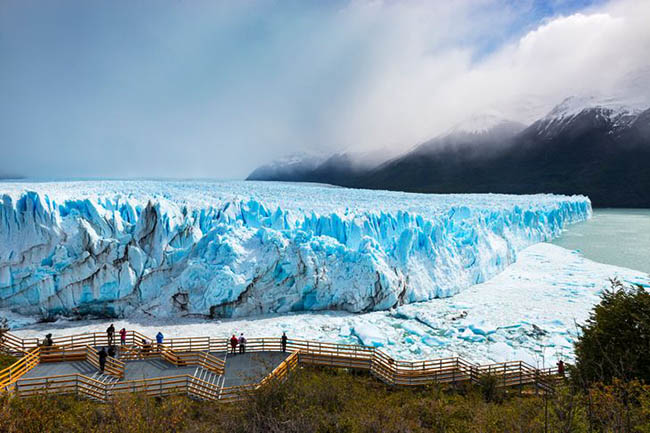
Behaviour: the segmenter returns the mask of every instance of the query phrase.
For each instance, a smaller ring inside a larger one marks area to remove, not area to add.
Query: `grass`
[[[521,396],[516,392],[495,394],[490,387],[487,391],[477,387],[452,389],[436,386],[416,388],[391,388],[366,375],[340,370],[303,368],[296,370],[285,383],[268,387],[238,403],[198,402],[183,396],[159,399],[129,394],[118,397],[112,404],[101,404],[70,396],[19,398],[0,397],[0,432],[88,432],[95,431],[123,433],[148,432],[286,432],[517,432],[551,432],[650,431],[650,388],[635,383],[596,387],[586,391],[577,391],[565,386],[546,400],[543,396]]]
[[[0,370],[2,370],[8,367],[17,361],[17,358],[14,357],[6,354],[0,353]]]

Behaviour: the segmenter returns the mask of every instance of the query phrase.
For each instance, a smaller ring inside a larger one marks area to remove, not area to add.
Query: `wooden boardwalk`
[[[0,373],[0,391],[14,392],[21,397],[40,393],[75,394],[101,401],[109,401],[113,396],[123,392],[140,392],[155,396],[182,394],[198,399],[229,401],[238,399],[261,386],[283,378],[298,365],[314,365],[365,370],[387,384],[399,386],[416,386],[434,383],[460,384],[465,383],[479,383],[482,376],[490,375],[496,378],[500,387],[532,388],[536,392],[552,392],[558,373],[552,370],[540,370],[519,361],[484,365],[472,364],[460,358],[445,358],[412,362],[396,360],[374,347],[325,343],[302,340],[288,340],[286,352],[282,351],[279,338],[248,339],[247,353],[233,355],[226,352],[228,345],[227,338],[196,337],[168,339],[161,345],[150,343],[152,339],[130,330],[124,345],[118,347],[116,358],[108,358],[104,372],[99,372],[99,361],[97,349],[108,345],[107,335],[98,333],[75,335],[55,338],[52,347],[39,347],[37,339],[21,339],[6,333],[0,342],[0,350],[23,356],[20,360]]]

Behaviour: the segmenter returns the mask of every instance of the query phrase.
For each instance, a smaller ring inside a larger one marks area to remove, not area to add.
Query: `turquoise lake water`
[[[564,248],[581,251],[585,257],[598,262],[629,268],[650,273],[650,209],[595,209],[591,220],[570,226],[562,235],[552,243]]]

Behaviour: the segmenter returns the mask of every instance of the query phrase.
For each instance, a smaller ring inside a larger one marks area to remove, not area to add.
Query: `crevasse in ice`
[[[568,224],[589,218],[592,209],[588,198],[547,195],[517,196],[484,194],[454,195],[430,195],[312,186],[246,182],[113,182],[0,184],[3,193],[0,214],[0,307],[24,314],[79,316],[124,316],[149,313],[157,317],[195,315],[218,317],[246,316],[259,313],[335,309],[357,312],[389,309],[399,305],[454,295],[467,287],[491,278],[516,259],[517,252],[529,245],[554,238]]]

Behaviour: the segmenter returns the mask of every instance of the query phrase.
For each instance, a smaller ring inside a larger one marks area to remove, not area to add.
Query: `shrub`
[[[600,381],[610,384],[615,377],[626,381],[637,379],[650,383],[650,313],[650,295],[643,287],[626,288],[618,280],[612,280],[612,289],[603,293],[601,301],[593,310],[585,324],[581,328],[582,334],[575,344],[577,379],[584,385]]]

